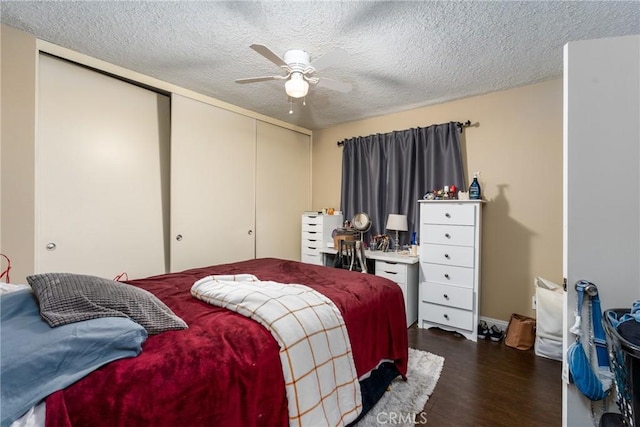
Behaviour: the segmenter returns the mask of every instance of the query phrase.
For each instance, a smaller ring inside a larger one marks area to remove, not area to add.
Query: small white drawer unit
[[[480,287],[480,256],[481,216],[483,200],[440,200],[430,201],[420,200],[420,285],[418,309],[418,326],[422,328],[439,327],[446,330],[455,331],[473,341],[477,341],[477,333]]]
[[[418,293],[418,263],[407,263],[385,260],[376,259],[375,264],[375,275],[389,279],[398,284],[402,290],[404,298],[407,326],[408,327],[415,323],[418,317],[417,309]]]
[[[323,265],[323,254],[320,250],[328,248],[328,243],[333,243],[332,231],[343,226],[343,215],[329,215],[305,213],[302,217],[301,261],[307,263],[319,265]]]

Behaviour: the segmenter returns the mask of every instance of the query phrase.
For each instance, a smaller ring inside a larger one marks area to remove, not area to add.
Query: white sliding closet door
[[[132,278],[164,273],[166,269],[165,226],[167,215],[168,182],[169,98],[156,93],[54,57],[39,55],[38,121],[36,151],[36,272],[64,271],[91,274],[112,278],[125,271]]]
[[[255,220],[255,119],[201,102],[174,94],[172,98],[172,125],[171,242],[171,271],[175,271],[254,258],[255,252],[254,228]]]
[[[300,261],[301,251],[301,218],[304,211],[310,209],[311,203],[311,143],[310,136],[264,122],[258,121],[257,127],[256,218],[256,257],[273,257]]]

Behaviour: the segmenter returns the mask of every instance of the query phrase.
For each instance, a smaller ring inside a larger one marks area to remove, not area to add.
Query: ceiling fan
[[[343,49],[337,48],[311,62],[308,52],[300,50],[288,50],[282,58],[265,46],[253,43],[250,48],[280,67],[287,74],[249,78],[237,79],[235,83],[249,83],[273,80],[285,80],[285,90],[288,96],[295,98],[302,98],[307,95],[310,84],[344,93],[350,92],[352,84],[323,77],[317,77],[316,72],[348,60],[348,53]]]

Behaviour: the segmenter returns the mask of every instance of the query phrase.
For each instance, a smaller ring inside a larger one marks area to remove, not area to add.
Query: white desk
[[[375,275],[386,278],[393,281],[399,285],[402,290],[404,298],[407,324],[407,328],[417,321],[418,317],[418,269],[419,257],[400,253],[365,250],[365,258],[375,260]],[[336,255],[338,250],[331,248],[325,248],[320,250],[323,255],[323,261],[324,265],[328,265],[327,256]]]
[[[365,250],[365,257],[368,259],[399,263],[404,264],[415,264],[419,262],[419,256],[413,256],[399,252],[401,253],[378,251]],[[333,248],[323,248],[319,252],[326,255],[337,255],[337,250]],[[324,265],[327,265],[326,261]]]

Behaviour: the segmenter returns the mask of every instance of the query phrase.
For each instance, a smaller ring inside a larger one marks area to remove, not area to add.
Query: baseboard
[[[484,320],[491,328],[491,325],[495,325],[497,326],[504,331],[507,327],[508,325],[508,321],[505,321],[491,318],[482,316],[480,316],[480,320]]]

